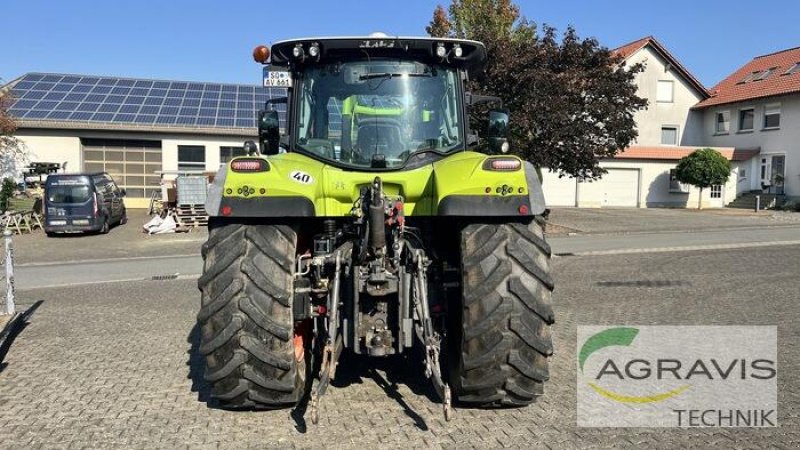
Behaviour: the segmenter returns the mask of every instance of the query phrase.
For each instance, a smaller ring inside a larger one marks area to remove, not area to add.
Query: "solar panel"
[[[142,125],[213,128],[218,127],[254,128],[257,113],[268,99],[285,96],[285,89],[268,89],[257,86],[159,80],[153,80],[75,75],[30,73],[15,81],[12,87],[15,100],[10,109],[12,116],[27,120],[52,120],[65,121],[125,123]],[[279,111],[285,111],[285,105],[273,105]]]

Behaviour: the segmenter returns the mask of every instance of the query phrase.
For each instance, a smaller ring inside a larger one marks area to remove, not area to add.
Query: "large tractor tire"
[[[461,327],[456,334],[456,351],[460,350],[455,373],[451,375],[457,400],[466,406],[487,407],[522,406],[532,403],[543,391],[543,384],[549,379],[548,360],[553,351],[550,327],[555,321],[550,299],[554,284],[550,275],[550,249],[543,236],[542,226],[537,219],[529,223],[469,224],[461,232],[462,289]]]
[[[202,304],[197,318],[201,339],[199,349],[206,362],[205,379],[212,385],[212,394],[226,408],[271,409],[293,406],[304,396],[310,351],[295,334],[292,309],[293,277],[297,235],[290,227],[275,225],[251,225],[227,223],[212,218],[209,227],[209,237],[202,249],[204,272],[197,282],[202,294]]]

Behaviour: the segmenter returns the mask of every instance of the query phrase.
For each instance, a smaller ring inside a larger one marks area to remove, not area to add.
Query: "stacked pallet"
[[[179,205],[174,208],[174,218],[178,228],[176,231],[188,231],[192,228],[203,227],[208,225],[208,215],[203,204],[195,204],[191,205]]]

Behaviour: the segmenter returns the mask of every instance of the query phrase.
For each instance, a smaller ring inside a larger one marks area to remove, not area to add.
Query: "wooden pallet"
[[[173,215],[178,227],[177,231],[188,231],[193,228],[208,226],[209,217],[205,209],[204,205],[179,205],[175,207]]]

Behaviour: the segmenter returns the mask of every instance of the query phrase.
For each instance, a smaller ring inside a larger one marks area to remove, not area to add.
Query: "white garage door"
[[[608,169],[608,171],[599,181],[592,183],[592,189],[597,189],[602,196],[600,199],[602,207],[634,207],[638,206],[639,179],[639,170],[613,169]]]
[[[566,177],[559,178],[557,173],[550,172],[543,168],[542,175],[542,183],[545,200],[547,207],[558,206],[576,206],[576,188],[577,186],[576,179],[570,177]]]

